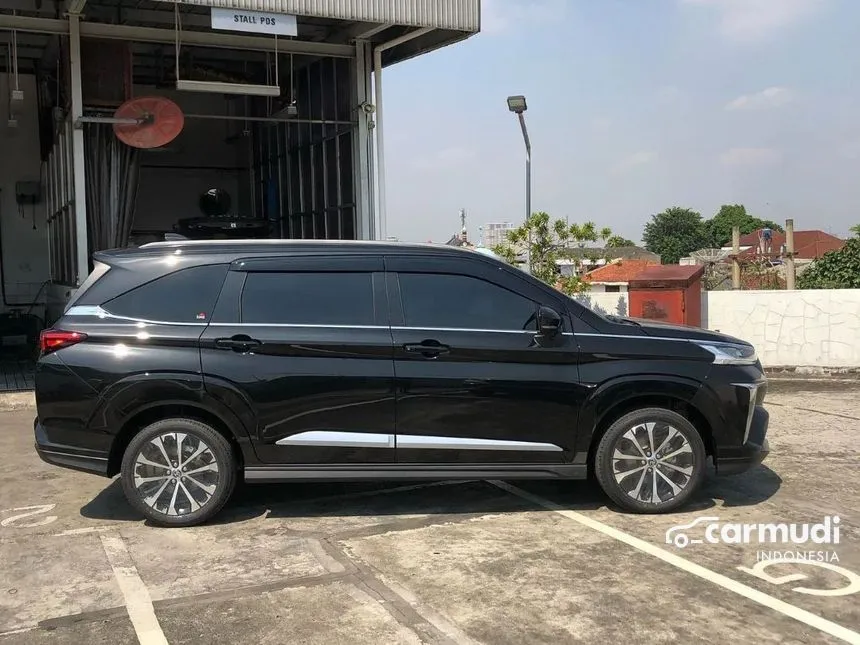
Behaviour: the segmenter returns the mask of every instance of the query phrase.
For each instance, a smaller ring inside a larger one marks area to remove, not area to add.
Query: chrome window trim
[[[539,333],[535,330],[511,330],[493,329],[471,328],[431,327],[397,326],[392,326],[391,329],[397,331],[432,331],[455,332],[468,332],[491,333],[522,334],[534,334]]]
[[[78,316],[97,317],[103,319],[109,319],[139,324],[141,323],[146,324],[172,326],[206,326],[208,321],[191,322],[169,321],[164,321],[144,319],[122,316],[110,313],[99,306],[75,305],[62,315],[67,316]]]
[[[309,323],[251,323],[211,322],[207,321],[193,322],[164,321],[127,317],[109,313],[100,306],[75,305],[63,315],[68,316],[88,316],[137,323],[164,325],[232,327],[266,327],[328,329],[380,329],[396,331],[422,331],[488,333],[521,334],[538,334],[536,330],[513,330],[470,328],[392,326],[384,325],[317,324]],[[562,332],[563,337],[584,337],[615,338],[639,340],[657,340],[690,343],[698,343],[703,341],[694,339],[638,335]]]
[[[390,328],[386,325],[354,325],[332,324],[294,323],[237,323],[213,322],[208,325],[218,327],[266,327],[289,328],[335,329],[370,329],[387,330]]]

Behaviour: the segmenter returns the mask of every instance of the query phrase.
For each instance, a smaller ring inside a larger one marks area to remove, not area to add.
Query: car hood
[[[669,338],[683,338],[691,340],[697,340],[752,345],[749,342],[717,331],[713,331],[694,326],[662,322],[649,319],[619,316],[615,318],[628,324],[632,323],[642,332],[649,336]]]

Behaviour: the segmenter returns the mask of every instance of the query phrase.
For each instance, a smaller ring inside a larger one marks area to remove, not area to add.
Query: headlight
[[[753,365],[758,361],[755,348],[749,345],[726,343],[717,343],[699,342],[698,345],[713,354],[715,364],[738,365]]]

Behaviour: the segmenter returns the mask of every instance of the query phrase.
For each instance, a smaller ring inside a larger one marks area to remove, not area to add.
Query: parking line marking
[[[0,632],[0,637],[25,633],[36,630],[38,626],[30,626],[28,627],[24,627]]]
[[[89,527],[65,530],[54,534],[54,537],[61,537],[79,535],[103,532],[107,532],[115,530],[116,526],[103,526],[101,527]]]
[[[705,568],[653,544],[574,511],[568,510],[551,501],[501,481],[491,481],[490,483],[501,489],[561,515],[663,561],[675,567],[726,589],[789,617],[853,645],[860,645],[860,633],[854,631],[815,614],[773,597],[728,577]]]
[[[140,645],[169,645],[157,619],[149,592],[139,575],[123,539],[118,535],[110,535],[100,534],[100,538],[105,552],[125,601],[126,610],[132,623]]]

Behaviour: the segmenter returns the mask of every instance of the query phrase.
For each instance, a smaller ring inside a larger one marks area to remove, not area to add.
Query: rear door
[[[363,256],[344,257],[251,258],[233,263],[210,325],[201,338],[203,372],[206,389],[233,407],[250,410],[255,428],[254,449],[262,463],[299,465],[365,463],[369,465],[394,462],[394,378],[391,334],[387,318],[387,307],[382,258]]]
[[[409,257],[386,257],[398,389],[397,412],[397,450],[399,462],[426,463],[563,463],[573,461],[577,417],[584,394],[578,378],[578,354],[568,318],[560,298],[484,261]],[[540,305],[551,306],[564,317],[563,332],[551,340],[539,337],[536,316]]]

